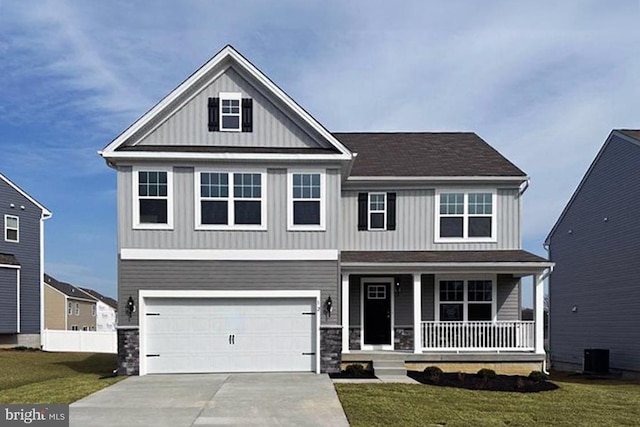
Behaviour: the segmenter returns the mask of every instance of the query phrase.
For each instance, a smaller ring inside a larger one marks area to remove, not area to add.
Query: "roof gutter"
[[[520,185],[519,190],[519,194],[521,197],[528,188],[530,184],[530,179],[528,176],[526,180]]]

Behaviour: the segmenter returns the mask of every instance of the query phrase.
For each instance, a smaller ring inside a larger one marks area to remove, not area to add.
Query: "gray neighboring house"
[[[355,361],[372,364],[378,375],[435,364],[447,369],[475,371],[484,366],[500,371],[526,373],[543,367],[543,278],[553,264],[521,249],[521,201],[529,177],[474,133],[331,133],[231,46],[225,47],[99,153],[117,174],[118,220],[118,346],[120,373],[137,374],[191,372],[301,371],[330,372]],[[520,319],[520,279],[534,276],[536,308],[533,322]]]
[[[562,370],[583,370],[584,349],[609,349],[611,370],[640,375],[640,287],[637,282],[640,269],[640,130],[613,130],[585,174],[545,241],[551,260],[557,264],[549,279],[550,307],[550,354],[553,367]]]
[[[42,286],[44,258],[44,220],[52,216],[50,211],[5,176],[0,173],[0,229],[2,233],[0,240],[0,347],[21,346],[40,348],[41,342],[40,336],[44,320],[43,311]]]

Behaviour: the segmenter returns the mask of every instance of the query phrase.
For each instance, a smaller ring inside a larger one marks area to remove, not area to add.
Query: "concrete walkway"
[[[263,374],[244,374],[151,375],[140,377],[131,377],[74,403],[70,406],[70,426],[149,426],[162,427],[239,425],[348,426],[347,420],[329,376],[310,373],[285,373]]]

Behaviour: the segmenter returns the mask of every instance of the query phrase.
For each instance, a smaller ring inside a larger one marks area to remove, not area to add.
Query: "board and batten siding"
[[[18,260],[20,264],[20,334],[40,334],[40,309],[42,272],[41,271],[40,230],[42,210],[36,205],[2,180],[0,180],[0,253],[13,254]],[[9,242],[5,241],[4,231],[5,227],[4,218],[5,214],[19,217],[19,242]],[[15,280],[12,285],[15,290]],[[0,317],[4,316],[0,310]],[[15,205],[12,209],[11,204]]]
[[[195,230],[194,167],[174,167],[174,230],[145,230],[133,229],[132,218],[132,167],[118,167],[118,211],[119,243],[121,248],[193,249],[338,249],[338,242],[340,202],[339,198],[341,181],[339,169],[326,169],[326,231],[287,231],[288,212],[287,187],[287,169],[267,169],[267,194],[266,198],[267,210],[267,231],[243,231]],[[219,165],[210,169],[222,168],[233,171],[233,166]]]
[[[17,311],[17,270],[12,268],[4,268],[0,267],[0,334],[6,333],[13,334],[18,332]]]
[[[138,325],[137,311],[130,320],[125,311],[126,302],[131,295],[138,305],[138,290],[250,290],[259,291],[282,290],[321,290],[321,324],[326,325],[338,325],[339,313],[341,312],[338,291],[338,261],[161,261],[119,260],[118,318],[120,326]],[[329,296],[333,301],[333,311],[330,317],[324,312],[324,304]]]
[[[231,146],[244,147],[249,146],[294,148],[321,147],[327,148],[327,143],[312,137],[313,133],[306,124],[298,123],[282,112],[287,108],[278,101],[268,99],[249,81],[231,67],[227,71],[191,99],[181,108],[138,143],[140,145],[186,145]],[[208,98],[218,98],[220,92],[240,92],[243,98],[253,98],[253,132],[209,132],[208,127]]]
[[[342,200],[341,250],[501,250],[521,248],[520,212],[521,206],[519,188],[498,189],[496,206],[497,210],[497,243],[435,243],[435,189],[396,190],[396,231],[359,231],[357,226],[358,214],[358,191],[342,191]]]
[[[640,287],[638,283],[640,276],[640,197],[638,193],[640,186],[640,146],[613,135],[610,143],[602,152],[550,238],[550,261],[557,263],[549,279],[550,303],[550,353],[553,366],[565,369],[582,369],[584,349],[610,349],[610,368],[640,372]]]

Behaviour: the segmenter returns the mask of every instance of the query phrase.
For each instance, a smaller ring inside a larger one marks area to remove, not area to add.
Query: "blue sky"
[[[60,1],[0,0],[0,170],[55,213],[46,224],[46,271],[58,279],[93,288],[112,297],[116,295],[116,199],[115,174],[96,153],[227,43],[233,45],[331,131],[475,131],[532,177],[531,186],[525,195],[523,226],[523,247],[543,255],[542,241],[612,128],[640,128],[640,2],[633,0],[613,2],[592,1],[536,2],[490,1],[341,2],[187,1]]]

